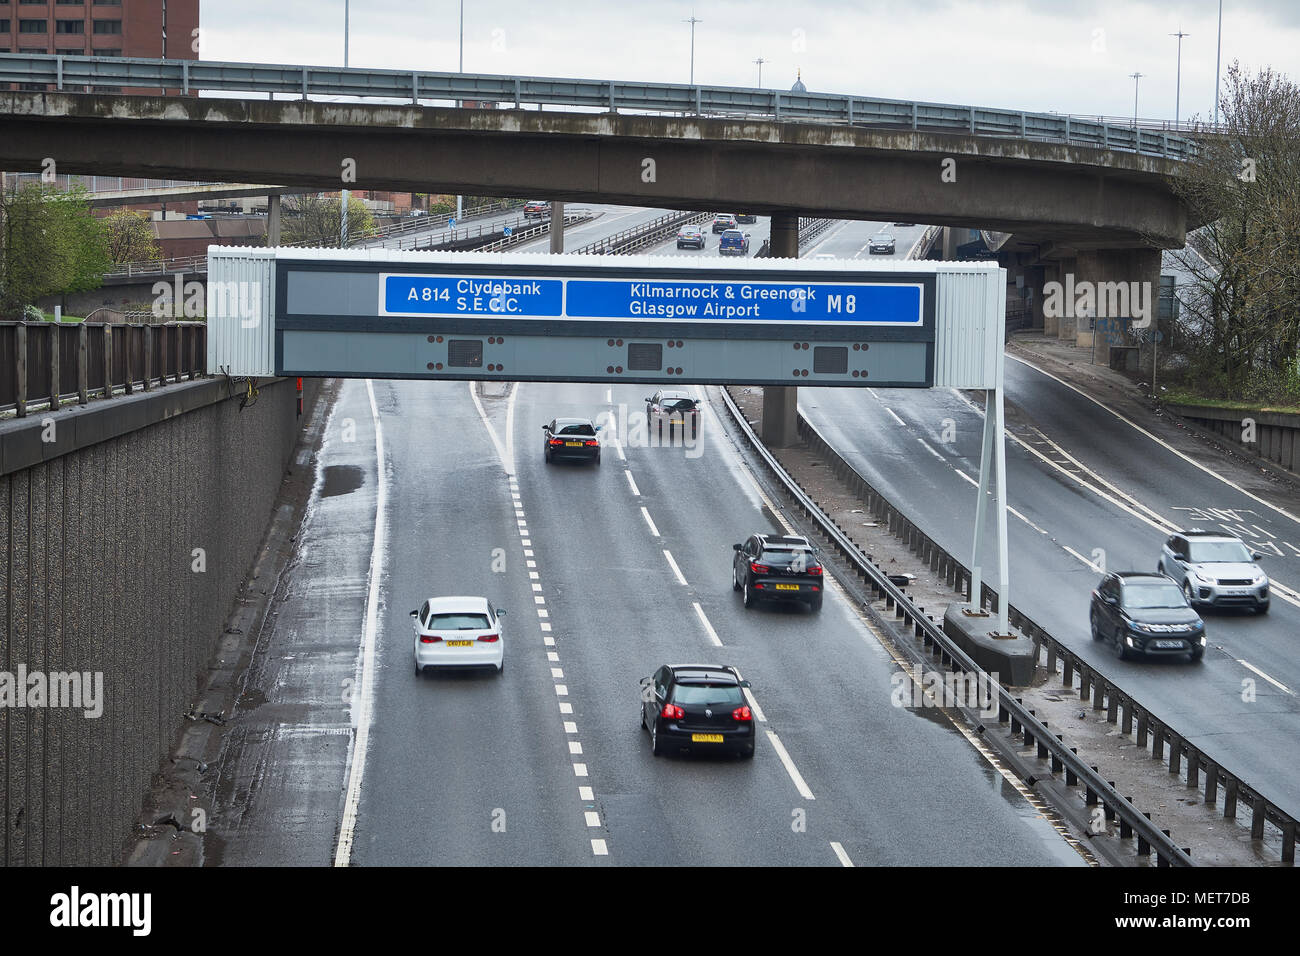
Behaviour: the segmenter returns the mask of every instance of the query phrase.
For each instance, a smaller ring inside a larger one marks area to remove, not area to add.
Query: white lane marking
[[[375,519],[369,574],[365,620],[361,653],[358,697],[355,718],[356,734],[353,739],[346,799],[334,861],[335,866],[349,866],[367,752],[371,718],[375,670],[374,663],[377,635],[380,584],[383,576],[383,558],[386,541],[386,514],[388,487],[384,458],[383,433],[372,381],[366,380],[375,438],[375,451],[377,466],[377,481]]]
[[[547,656],[548,662],[559,662],[559,654],[553,651],[548,651]]]
[[[1258,525],[1251,525],[1253,527],[1269,537],[1276,539],[1276,535],[1275,535],[1263,528]]]
[[[653,536],[660,537],[660,534],[646,507],[642,506],[640,510],[645,520],[648,525]]]
[[[532,582],[532,590],[535,592],[542,592],[542,585],[537,582]]]
[[[532,550],[525,549],[524,553],[526,558],[533,558],[534,554]],[[531,568],[536,566],[534,562],[530,561],[528,563]]]
[[[1096,573],[1104,573],[1100,565],[1096,564],[1073,549],[1065,545],[1060,545],[1063,549]]]
[[[831,849],[844,867],[854,867],[855,865],[850,858],[840,843],[832,840],[830,844]]]
[[[589,801],[589,802],[594,800],[594,792],[592,788],[588,786],[579,786],[579,792],[580,800]]]
[[[949,464],[947,460],[923,438],[918,436],[917,441],[922,444],[929,453],[938,460],[945,464]]]
[[[716,646],[721,647],[723,646],[722,642],[704,612],[699,602],[693,602],[694,609],[711,642]]]
[[[607,404],[612,404],[612,388],[607,388],[606,392],[606,396],[605,400]]]
[[[549,615],[547,609],[540,607],[536,609],[539,618],[547,618]]]
[[[570,721],[563,721],[565,733],[575,734],[578,732],[576,722]]]
[[[1295,696],[1294,692],[1286,686],[1259,669],[1242,659],[1234,659],[1240,664],[1286,693]]]
[[[808,800],[815,800],[814,796],[794,764],[775,732],[768,730],[767,735],[774,749],[801,796]]]
[[[584,811],[584,816],[587,827],[597,827],[601,826],[598,812],[592,811]]]
[[[509,476],[514,474],[513,465],[494,428],[489,419],[476,391],[474,380],[467,383],[469,387],[469,393],[482,422],[497,453],[499,460]]]
[[[665,549],[663,554],[679,583],[684,586],[688,586],[687,582],[670,552]]]
[[[615,439],[610,441],[611,444],[620,460],[626,462],[627,458],[623,448],[622,443]]]
[[[506,433],[505,448],[507,464],[505,469],[510,476],[516,474],[513,437],[514,433],[514,418],[516,399],[522,384],[521,382],[515,382],[512,387],[507,400]]]
[[[566,701],[559,702],[559,708],[561,713],[567,715],[573,713],[573,707],[571,703]]]
[[[609,853],[605,839],[591,839],[593,855],[598,856],[607,856]]]
[[[534,595],[534,600],[536,605],[541,605],[545,604],[545,600],[544,596],[540,595]],[[540,588],[540,584],[538,587]]]
[[[885,411],[901,426],[907,427],[905,423],[890,407],[885,407]]]
[[[578,741],[569,741],[569,751],[571,755],[582,755],[583,752],[581,743]]]
[[[1200,470],[1244,495],[1295,522],[1300,523],[1300,518],[1286,510],[1255,495],[1203,464],[1193,459],[1090,395],[1030,362],[1008,354],[1006,357],[1025,365],[1054,380],[1085,398],[1159,445]]]
[[[563,679],[564,676],[562,668],[552,667],[551,670],[551,676],[555,679]]]
[[[521,543],[522,546],[526,549],[531,546],[531,541],[528,537],[523,537]],[[521,529],[521,536],[527,533]],[[525,550],[525,555],[532,553],[526,550]]]
[[[766,723],[766,719],[750,688],[746,687],[742,687],[742,692],[745,696],[750,706],[756,720],[762,723]],[[740,673],[739,669],[735,668],[736,675],[743,681],[743,677]]]
[[[954,472],[959,476],[978,489],[980,483],[960,469],[953,467]]]
[[[530,580],[537,580],[539,577],[539,573],[534,570],[530,570],[528,573]],[[535,567],[535,562],[530,561],[528,564]]]
[[[624,471],[625,475],[629,484],[631,491],[634,496],[640,496],[639,490],[630,471]]]
[[[566,685],[562,684],[557,684],[553,686],[558,697],[568,696],[568,690]]]
[[[587,767],[585,763],[574,763],[573,768],[576,776],[580,778],[584,778],[588,777]]]

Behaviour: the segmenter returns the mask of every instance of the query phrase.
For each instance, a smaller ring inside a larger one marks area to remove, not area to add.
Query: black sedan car
[[[544,433],[544,459],[548,464],[557,459],[564,458],[592,461],[599,466],[601,449],[598,433],[600,426],[595,426],[591,420],[578,418],[558,418],[543,426]]]
[[[700,411],[699,402],[683,390],[658,390],[653,395],[646,398],[646,414],[648,427],[657,429],[659,434],[663,433],[666,424],[670,434],[673,427],[689,428],[692,436],[698,433]]]
[[[735,668],[727,665],[663,665],[651,676],[641,680],[641,726],[649,732],[653,755],[659,756],[667,752],[688,749],[694,752],[736,753],[745,758],[752,758],[755,750],[756,733],[753,715],[743,692],[750,683],[741,679]]]
[[[1206,647],[1206,633],[1203,621],[1190,606],[1178,585],[1167,575],[1138,572],[1112,572],[1106,574],[1091,597],[1090,616],[1092,640],[1108,642],[1118,658],[1124,660],[1141,655],[1162,656],[1187,654],[1193,662],[1201,661]]]
[[[824,575],[819,556],[819,551],[802,536],[784,536],[759,533],[751,535],[746,542],[733,545],[733,590],[743,592],[743,605],[748,608],[759,600],[806,602],[814,613],[821,610],[823,602]]]
[[[884,234],[879,234],[874,236],[869,240],[868,251],[869,255],[882,254],[887,254],[891,255],[895,253],[895,240],[893,236]]]

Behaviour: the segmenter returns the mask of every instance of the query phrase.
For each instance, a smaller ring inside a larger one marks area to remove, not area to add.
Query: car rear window
[[[662,403],[663,408],[687,410],[695,408],[695,401],[691,399],[665,399]]]
[[[717,705],[738,706],[745,703],[740,687],[735,684],[701,683],[678,683],[674,689],[673,702],[680,705]]]
[[[772,566],[787,567],[799,559],[805,567],[819,564],[812,551],[804,549],[763,550],[761,558],[762,563]]]
[[[565,435],[571,435],[591,437],[596,434],[594,427],[589,424],[572,424],[564,426],[559,429],[558,434]]]
[[[426,626],[428,630],[480,630],[487,629],[491,626],[486,615],[473,613],[434,613]]]

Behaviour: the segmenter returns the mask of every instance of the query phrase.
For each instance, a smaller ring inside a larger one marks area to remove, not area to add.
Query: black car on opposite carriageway
[[[1193,663],[1202,660],[1206,645],[1205,623],[1190,605],[1177,583],[1167,575],[1128,571],[1106,573],[1091,596],[1090,627],[1093,641],[1108,642],[1116,657],[1122,660],[1142,656],[1188,655]]]

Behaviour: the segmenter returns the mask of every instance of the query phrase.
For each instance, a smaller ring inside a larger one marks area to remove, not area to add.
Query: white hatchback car
[[[504,646],[502,620],[507,612],[493,607],[486,598],[474,596],[447,596],[427,599],[419,609],[411,612],[414,632],[414,658],[415,672],[418,677],[425,667],[458,666],[494,667],[500,674],[504,669]]]

